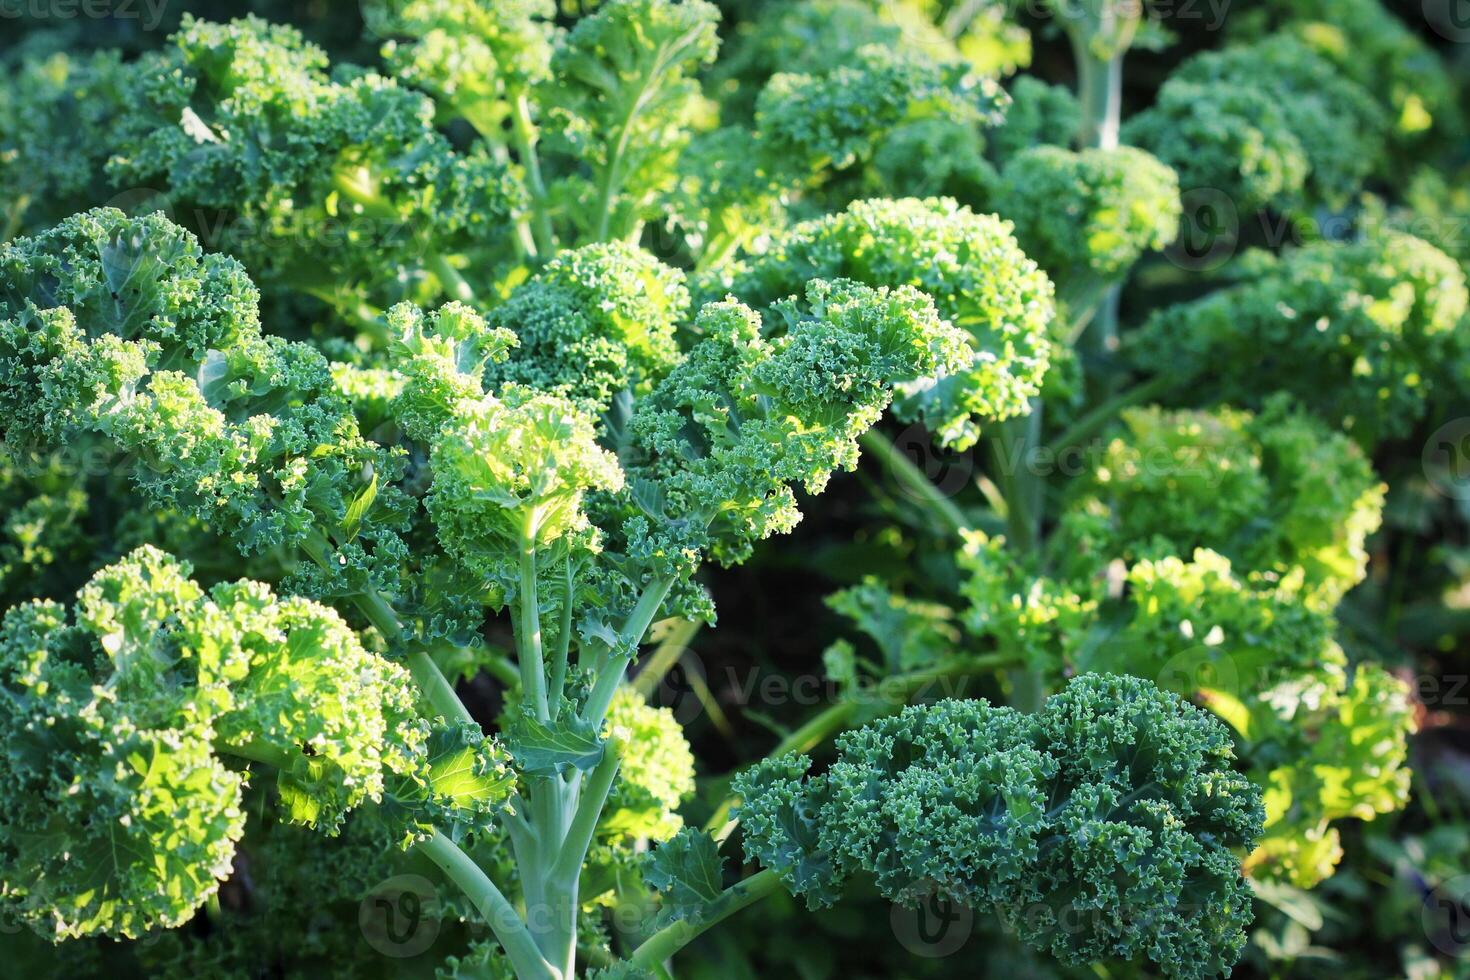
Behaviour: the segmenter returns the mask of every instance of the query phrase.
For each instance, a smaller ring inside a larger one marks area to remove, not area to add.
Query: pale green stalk
[[[537,561],[535,541],[536,522],[533,514],[519,542],[520,591],[517,600],[519,619],[516,637],[523,695],[542,722],[550,719],[542,643],[537,575]]]
[[[526,925],[496,885],[468,855],[440,832],[436,831],[432,837],[417,846],[456,884],[473,903],[506,951],[519,980],[565,980],[566,975],[555,969],[542,955]]]
[[[679,661],[687,649],[690,642],[702,626],[698,621],[680,619],[673,622],[666,635],[648,658],[631,682],[634,689],[646,699],[651,698],[666,675]]]
[[[423,648],[407,644],[401,623],[396,612],[384,597],[372,590],[351,597],[351,601],[391,646],[401,648],[411,672],[421,692],[434,710],[446,719],[476,724],[430,654]],[[330,544],[321,532],[313,532],[302,541],[302,549],[320,568],[331,569]]]
[[[556,252],[556,240],[548,208],[548,196],[537,147],[538,138],[528,96],[524,91],[519,91],[511,101],[511,129],[517,152],[526,173],[533,218],[532,232],[535,257],[544,261]]]
[[[954,537],[970,527],[971,523],[951,498],[940,491],[906,454],[900,450],[884,435],[876,429],[869,429],[859,439],[860,444],[875,456],[891,476],[917,497],[922,506],[932,514],[947,533]]]
[[[631,964],[647,969],[655,969],[703,933],[738,912],[777,891],[781,884],[779,876],[768,868],[727,889],[714,904],[714,911],[696,923],[684,920],[677,921],[656,933],[641,945],[630,958]]]

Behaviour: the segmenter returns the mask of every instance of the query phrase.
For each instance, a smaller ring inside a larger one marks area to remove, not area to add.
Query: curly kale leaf
[[[994,202],[998,211],[1014,224],[1019,243],[1073,302],[1101,286],[1121,278],[1145,252],[1166,248],[1177,237],[1181,207],[1178,180],[1173,170],[1145,152],[1128,146],[1109,150],[1091,149],[1076,153],[1058,147],[1042,146],[1021,151],[1006,163]]]
[[[1170,76],[1161,89],[1156,105],[1132,118],[1123,128],[1123,140],[1147,149],[1178,171],[1184,189],[1208,188],[1223,192],[1243,216],[1263,207],[1286,212],[1302,211],[1316,205],[1342,206],[1381,165],[1388,121],[1370,94],[1297,39],[1286,35],[1197,55]]]
[[[937,381],[918,375],[909,379],[896,410],[902,418],[923,421],[947,443],[965,449],[978,439],[980,423],[1026,413],[1050,363],[1052,344],[1047,334],[1054,315],[1053,286],[1044,273],[1020,249],[1009,223],[993,216],[976,214],[948,199],[855,202],[844,212],[799,225],[773,242],[768,252],[745,259],[717,281],[704,284],[706,295],[725,289],[759,308],[801,289],[804,282],[820,278],[845,278],[877,287],[913,287],[928,295],[945,321],[969,334],[975,351],[967,368]]]
[[[190,917],[227,875],[243,829],[242,774],[224,763],[224,756],[267,763],[279,771],[279,796],[288,818],[334,832],[346,811],[383,795],[384,775],[418,766],[425,731],[414,713],[415,695],[407,671],[365,651],[336,614],[303,598],[278,599],[262,584],[246,582],[218,586],[206,596],[179,561],[146,546],[101,571],[79,592],[73,612],[51,601],[11,609],[0,626],[0,772],[16,793],[0,820],[0,849],[7,870],[0,878],[0,905],[40,933],[57,939],[102,933],[134,937],[154,927],[178,925]]]
[[[1191,554],[1200,547],[1227,555],[1241,571],[1281,581],[1295,577],[1313,603],[1328,609],[1366,575],[1366,540],[1380,522],[1385,492],[1365,455],[1349,440],[1278,398],[1259,415],[1227,409],[1202,412],[1135,409],[1123,413],[1124,433],[1108,443],[1094,471],[1073,485],[1060,531],[1069,543],[1067,568],[1072,577],[1084,578],[1109,560]]]
[[[875,289],[848,281],[810,283],[804,300],[779,303],[771,314],[781,332],[772,341],[761,337],[761,316],[732,300],[703,308],[695,327],[704,338],[636,408],[629,427],[633,442],[624,458],[633,503],[642,511],[625,525],[625,534],[654,561],[686,575],[701,554],[727,564],[745,560],[756,541],[790,529],[799,518],[794,488],[820,493],[835,470],[854,468],[858,454],[857,440],[891,402],[895,385],[910,378],[943,376],[966,363],[969,353],[962,334],[940,319],[928,298],[912,288]]]
[[[822,905],[855,874],[873,878],[881,895],[907,903],[937,892],[957,901],[995,906],[1026,942],[1073,964],[1114,957],[1149,961],[1169,976],[1207,977],[1228,969],[1243,948],[1252,902],[1234,849],[1249,847],[1262,832],[1260,792],[1233,770],[1229,733],[1206,713],[1140,679],[1086,674],[1031,716],[979,702],[948,701],[911,709],[840,737],[836,762],[821,776],[806,775],[808,760],[767,760],[737,781],[748,856],[775,869],[793,890]]]
[[[682,274],[637,247],[615,242],[591,245],[559,254],[490,314],[490,323],[512,331],[519,339],[519,347],[504,364],[492,370],[492,382],[511,382],[567,396],[599,416],[610,410],[614,397],[627,390],[645,391],[668,371],[679,357],[674,334],[689,312],[690,299]]]
[[[1461,390],[1470,376],[1470,349],[1460,324],[1468,303],[1465,274],[1452,258],[1418,238],[1393,230],[1375,230],[1356,241],[1311,244],[1274,259],[1252,255],[1240,282],[1198,300],[1157,311],[1134,339],[1137,361],[1147,368],[1220,379],[1213,387],[1220,397],[1245,407],[1258,407],[1276,392],[1288,392],[1331,424],[1348,430],[1365,448],[1407,432],[1424,416],[1437,392]]]

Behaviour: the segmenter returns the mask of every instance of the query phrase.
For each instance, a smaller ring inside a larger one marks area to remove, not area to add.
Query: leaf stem
[[[422,648],[408,643],[396,612],[385,598],[374,590],[370,589],[354,596],[350,600],[391,647],[402,648],[409,669],[425,698],[434,709],[447,719],[476,723],[430,655]],[[324,534],[317,530],[304,538],[300,547],[321,568],[330,570],[332,546]]]
[[[520,677],[518,668],[510,662],[509,658],[490,650],[486,656],[481,659],[480,664],[485,671],[508,688],[515,688],[520,684]]]
[[[971,523],[951,498],[947,496],[923,473],[909,456],[900,450],[887,436],[875,429],[870,429],[858,439],[863,448],[873,453],[891,476],[916,495],[921,503],[937,518],[947,534],[954,536],[971,527]]]
[[[629,960],[633,965],[650,970],[668,959],[710,928],[780,889],[780,879],[774,871],[766,869],[725,890],[714,903],[715,909],[696,923],[684,920],[677,921],[660,930],[637,948]]]
[[[550,720],[540,619],[534,527],[529,527],[520,540],[520,589],[517,598],[519,617],[516,636],[523,693],[537,713],[538,718],[544,722]]]
[[[1115,419],[1123,409],[1151,400],[1168,392],[1179,382],[1177,378],[1162,375],[1133,386],[1103,402],[1089,412],[1049,443],[1048,451],[1052,459],[1088,441]]]
[[[525,169],[533,213],[533,238],[536,258],[545,260],[555,252],[556,246],[555,236],[548,210],[548,195],[537,148],[537,134],[528,97],[524,91],[519,91],[511,103],[511,129],[517,152]]]
[[[1033,400],[1030,415],[1006,420],[998,426],[999,436],[990,441],[991,455],[1006,504],[1007,535],[1012,545],[1028,554],[1039,540],[1044,482],[1041,474],[1035,471],[1032,453],[1038,447],[1043,402],[1038,398]]]
[[[470,899],[505,949],[519,980],[563,980],[561,974],[550,965],[542,955],[526,925],[496,885],[467,854],[436,829],[433,836],[418,846]]]
[[[426,259],[425,264],[429,271],[433,273],[447,294],[453,299],[466,304],[476,305],[476,293],[458,270],[454,268],[445,255],[433,254]]]
[[[1110,149],[1118,146],[1122,112],[1123,61],[1140,24],[1140,12],[1125,9],[1113,0],[1085,0],[1081,18],[1069,17],[1065,25],[1072,46],[1077,67],[1082,116],[1077,140],[1082,147]]]
[[[557,642],[552,661],[552,675],[548,691],[550,716],[553,721],[559,716],[565,685],[565,680],[569,664],[571,638],[573,622],[573,607],[575,596],[575,567],[569,553],[563,564],[563,595]]]
[[[647,585],[620,632],[619,650],[598,673],[584,709],[584,719],[595,728],[600,730],[612,700],[644,636],[647,632],[675,581],[674,576],[666,576],[654,580]]]
[[[690,642],[699,631],[702,624],[690,619],[671,620],[666,634],[630,683],[646,699],[651,698],[661,682],[686,651]]]
[[[478,725],[428,651],[418,648],[409,651],[406,656],[406,664],[428,703],[447,720],[467,722]]]
[[[580,873],[599,820],[616,777],[622,760],[623,744],[614,736],[608,740],[603,758],[588,776],[565,836],[561,850],[551,870],[552,879],[574,880]]]

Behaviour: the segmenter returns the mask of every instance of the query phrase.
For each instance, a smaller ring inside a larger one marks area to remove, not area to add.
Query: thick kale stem
[[[821,711],[782,740],[769,756],[773,758],[787,754],[807,752],[848,727],[859,706],[857,700],[845,699]]]
[[[452,299],[472,306],[477,302],[474,290],[443,254],[430,255],[426,262],[426,266],[439,281],[441,286]]]
[[[1100,57],[1094,48],[1095,38],[1073,30],[1071,37],[1079,78],[1079,98],[1082,108],[1082,120],[1078,138],[1079,144],[1086,148],[1112,149],[1118,147],[1122,110],[1122,72],[1124,53],[1120,52],[1107,57]]]
[[[623,746],[616,736],[608,739],[602,759],[588,776],[562,845],[561,851],[552,869],[553,879],[574,879],[579,875],[601,815],[621,764]]]
[[[1111,0],[1085,0],[1086,11],[1080,20],[1069,23],[1067,28],[1076,61],[1082,112],[1078,141],[1082,148],[1115,149],[1119,146],[1122,114],[1124,59],[1138,28],[1140,15]],[[1107,291],[1098,307],[1086,337],[1092,350],[1105,353],[1115,349],[1118,341],[1118,314],[1121,290],[1117,285]]]
[[[925,508],[933,514],[949,535],[955,536],[972,525],[953,500],[938,489],[909,456],[900,450],[884,435],[876,429],[870,429],[861,436],[859,441],[863,447],[874,454],[892,477],[916,495]]]
[[[568,955],[575,926],[575,884],[556,879],[551,870],[565,841],[577,784],[568,785],[558,775],[529,777],[531,837],[536,845],[525,852],[516,851],[523,889],[523,899],[529,928],[543,956],[563,975],[570,975],[572,968]]]
[[[617,739],[609,738],[601,761],[584,781],[580,773],[573,773],[567,779],[557,776],[537,778],[532,788],[535,794],[532,804],[534,835],[540,846],[530,849],[531,860],[519,862],[534,939],[542,953],[563,976],[572,976],[575,968],[579,878],[598,823],[619,770],[623,747]]]
[[[653,580],[648,584],[620,632],[621,649],[599,672],[584,709],[584,719],[599,729],[605,719],[613,698],[637,650],[673,585],[675,580],[672,575]]]
[[[674,576],[664,576],[654,580],[647,585],[634,609],[630,614],[621,631],[621,637],[625,645],[635,649],[640,644],[654,620],[664,601],[675,582]]]
[[[563,980],[563,975],[545,960],[525,924],[499,889],[468,855],[440,832],[435,831],[432,837],[417,846],[456,884],[473,903],[506,951],[519,980]]]
[[[1024,553],[1032,550],[1039,541],[1044,480],[1036,468],[1033,452],[1038,448],[1043,405],[1039,398],[1033,400],[1031,412],[1026,416],[1007,420],[999,426],[999,437],[991,440],[991,455],[1007,507],[1006,520],[1008,537],[1012,545]]]
[[[495,653],[489,653],[478,660],[479,665],[491,676],[508,688],[516,688],[520,682],[520,677],[518,667],[510,662],[509,658]]]
[[[375,592],[364,592],[352,598],[354,604],[392,646],[403,645],[405,662],[425,698],[433,709],[448,720],[474,723],[473,718],[460,700],[453,687],[428,652],[420,647],[406,644],[401,624],[394,610],[382,596]]]
[[[1081,0],[1077,10],[1070,10],[1068,2],[1057,2],[1073,49],[1077,69],[1082,115],[1077,141],[1082,147],[1108,149],[1117,148],[1121,129],[1123,61],[1140,25],[1143,5],[1131,6],[1110,0]]]
[[[428,652],[422,649],[413,649],[407,653],[406,662],[408,668],[429,704],[447,720],[476,723],[446,677]]]
[[[584,720],[599,728],[606,717],[616,691],[621,684],[632,659],[632,655],[624,653],[610,659],[598,672],[583,712]]]
[[[520,542],[520,588],[517,600],[519,615],[516,633],[522,688],[526,698],[542,722],[550,720],[542,642],[537,576],[537,565],[534,527],[529,527]]]
[[[707,930],[747,907],[777,891],[781,883],[775,872],[767,869],[727,889],[715,903],[716,909],[696,923],[684,920],[675,922],[656,933],[636,949],[629,961],[636,966],[649,970],[659,966]]]
[[[575,568],[572,559],[569,554],[563,563],[563,596],[557,641],[552,663],[552,673],[549,689],[549,715],[554,722],[559,715],[569,662],[575,592]]]
[[[549,258],[556,250],[556,241],[548,209],[548,195],[542,172],[537,145],[536,127],[533,121],[529,99],[525,91],[517,93],[511,104],[512,133],[518,155],[526,172],[533,214],[533,236],[536,259]]]

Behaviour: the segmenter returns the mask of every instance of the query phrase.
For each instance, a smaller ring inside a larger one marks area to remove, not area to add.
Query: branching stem
[[[727,889],[715,903],[716,909],[696,923],[682,920],[665,927],[639,946],[630,959],[630,963],[645,969],[654,969],[686,946],[704,932],[733,915],[777,891],[781,883],[775,872],[766,869]]]
[[[418,846],[469,898],[505,949],[519,980],[564,980],[562,974],[551,966],[542,955],[526,925],[496,885],[468,855],[440,832],[435,831],[433,836]]]
[[[871,428],[860,437],[860,444],[875,456],[888,473],[916,498],[936,519],[949,535],[956,536],[972,525],[955,502],[940,490],[912,459],[882,433]]]

